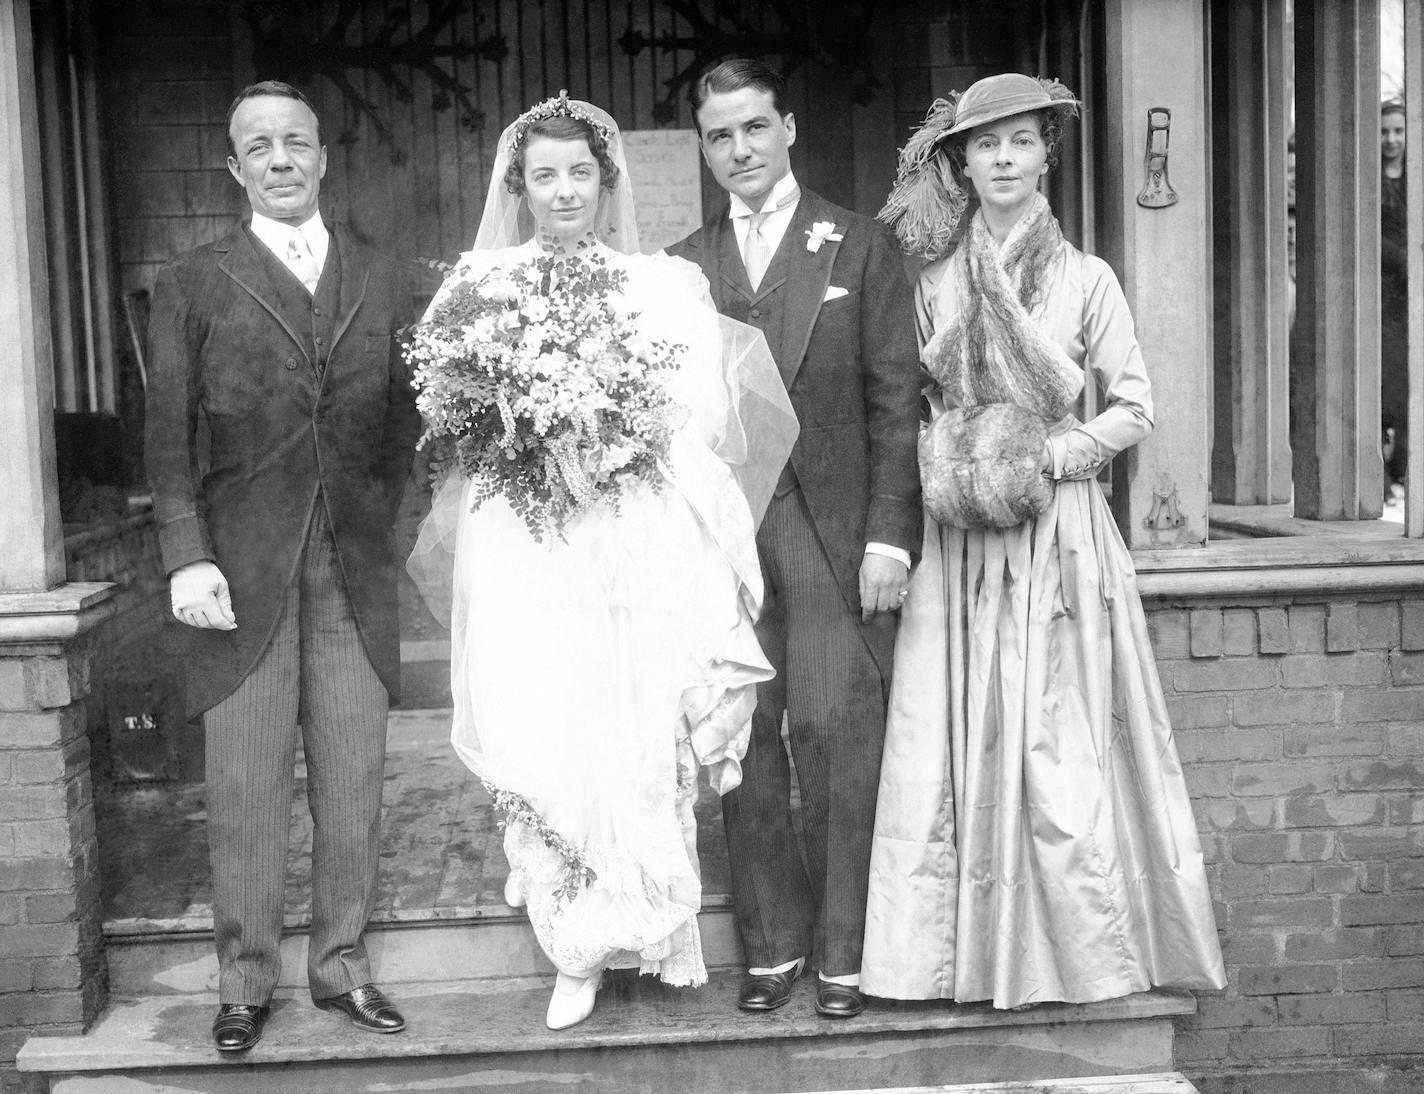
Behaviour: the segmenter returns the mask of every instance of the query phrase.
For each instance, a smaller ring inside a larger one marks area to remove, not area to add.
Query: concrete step
[[[841,1094],[1197,1094],[1196,1087],[1179,1072],[1152,1074],[1103,1076],[1072,1078],[1042,1082],[1001,1082],[982,1084],[961,1084],[845,1092]]]
[[[376,981],[387,986],[426,982],[494,980],[550,976],[555,972],[536,943],[525,914],[499,905],[472,916],[443,920],[426,917],[404,922],[372,923],[366,936]],[[121,997],[216,991],[218,970],[210,921],[182,931],[142,929],[142,925],[111,923],[105,933],[111,993]],[[699,915],[705,961],[709,968],[741,968],[741,947],[728,897],[711,897]],[[308,936],[304,924],[285,933],[281,947],[282,969],[280,987],[294,989],[305,986]]]
[[[448,708],[451,704],[450,677],[450,644],[448,639],[402,639],[400,646],[401,654],[401,709]]]
[[[19,1070],[46,1075],[52,1094],[278,1094],[374,1094],[378,1091],[482,1092],[516,1088],[523,1094],[668,1094],[782,1094],[786,1092],[871,1090],[1160,1073],[1171,1069],[1174,1018],[1196,1009],[1190,995],[1158,991],[1082,1006],[1050,1004],[1011,1013],[954,1003],[874,1004],[858,1019],[836,1022],[816,1017],[810,984],[800,983],[789,1005],[768,1015],[745,1015],[734,1008],[739,974],[719,971],[704,988],[675,990],[627,972],[609,973],[592,1018],[573,1029],[551,1033],[543,1024],[549,980],[451,981],[403,985],[390,991],[409,1021],[406,1032],[392,1036],[361,1035],[341,1017],[311,1008],[303,992],[280,990],[262,1043],[237,1060],[217,1057],[208,1034],[217,999],[210,993],[167,994],[115,1000],[87,1036],[30,1038],[18,1055]],[[1147,1094],[1128,1088],[1112,1094]]]

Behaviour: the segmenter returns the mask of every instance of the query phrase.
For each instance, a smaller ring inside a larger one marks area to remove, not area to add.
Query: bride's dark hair
[[[607,140],[595,127],[579,118],[564,116],[554,116],[531,121],[518,141],[504,177],[504,184],[511,194],[522,195],[526,192],[523,176],[525,162],[524,151],[530,138],[538,136],[558,140],[573,141],[582,140],[586,142],[600,169],[600,185],[610,191],[615,189],[619,176],[619,170],[610,153]]]

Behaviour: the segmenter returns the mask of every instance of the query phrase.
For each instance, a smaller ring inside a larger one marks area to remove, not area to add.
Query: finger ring
[[[906,597],[908,593],[908,588],[902,588],[898,594],[900,598]]]

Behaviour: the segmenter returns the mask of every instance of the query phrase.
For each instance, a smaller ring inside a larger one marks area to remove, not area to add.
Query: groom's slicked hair
[[[788,113],[786,81],[781,74],[759,59],[739,57],[721,60],[703,69],[689,87],[689,99],[695,119],[702,106],[711,95],[734,92],[749,87],[770,93],[777,113],[783,117]]]
[[[229,154],[236,159],[236,150],[231,137],[231,127],[233,116],[241,103],[252,98],[268,96],[289,98],[299,101],[311,111],[317,122],[317,140],[320,147],[320,116],[311,102],[299,89],[285,82],[276,80],[267,80],[252,84],[242,89],[232,101],[227,112],[224,129],[228,144]]]

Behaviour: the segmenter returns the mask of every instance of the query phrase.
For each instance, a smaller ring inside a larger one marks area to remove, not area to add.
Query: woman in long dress
[[[862,985],[869,994],[906,999],[990,1000],[999,1009],[1048,1001],[1089,1002],[1161,986],[1220,988],[1224,974],[1200,845],[1160,686],[1131,560],[1095,476],[1111,457],[1143,439],[1153,427],[1150,385],[1122,289],[1108,264],[1067,244],[1039,188],[1077,103],[1063,85],[1012,73],[988,78],[935,105],[902,155],[900,179],[882,217],[895,224],[906,251],[936,258],[918,279],[917,308],[931,403],[937,416],[997,403],[1028,410],[1044,436],[1026,491],[1009,490],[1012,502],[1041,489],[1040,512],[1004,526],[960,527],[927,519],[922,560],[912,579],[900,626],[875,829]],[[1084,423],[1070,412],[1089,377],[1103,392],[1103,409]],[[984,470],[968,497],[984,512],[995,510],[996,474]],[[970,185],[979,205],[952,256],[940,259],[966,210]],[[924,464],[922,468],[927,504],[944,469]],[[989,449],[1022,443],[1019,437],[986,437]]]
[[[681,363],[670,384],[680,417],[656,484],[627,481],[615,505],[601,502],[572,519],[559,535],[534,536],[504,495],[478,501],[479,483],[452,473],[440,485],[411,564],[419,582],[442,546],[453,552],[452,639],[453,747],[491,793],[505,828],[509,905],[526,906],[537,940],[558,971],[546,1023],[560,1029],[588,1017],[604,968],[632,966],[677,986],[706,981],[696,918],[701,898],[693,813],[700,767],[720,793],[738,785],[757,685],[773,675],[752,630],[763,592],[753,532],[796,435],[795,418],[760,333],[718,317],[698,267],[678,258],[639,255],[630,189],[618,127],[603,110],[561,96],[526,111],[503,135],[475,248],[461,257],[432,304],[430,316],[454,286],[526,264],[546,253],[602,264],[627,276],[618,308],[637,316],[638,338],[681,346]]]

